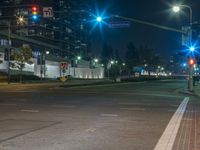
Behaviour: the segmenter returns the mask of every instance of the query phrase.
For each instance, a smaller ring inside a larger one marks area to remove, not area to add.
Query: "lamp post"
[[[193,12],[191,7],[187,5],[177,5],[173,7],[172,10],[176,13],[177,13],[181,10],[181,6],[182,8],[186,8],[189,9],[190,13],[190,20],[189,18],[190,24],[190,29],[192,33],[193,18]],[[189,65],[189,77],[188,86],[188,90],[192,92],[193,90],[193,69],[194,69],[192,65]],[[192,45],[189,49],[190,51],[190,59],[192,59],[193,55],[192,57],[192,53],[196,50],[195,49]],[[192,42],[192,35],[189,40],[191,45]],[[189,34],[188,36],[190,36]]]
[[[190,13],[190,25],[194,24],[193,23],[193,13],[192,8],[188,5],[176,5],[171,9],[176,13],[180,12],[182,6],[182,8],[186,8],[189,9]]]

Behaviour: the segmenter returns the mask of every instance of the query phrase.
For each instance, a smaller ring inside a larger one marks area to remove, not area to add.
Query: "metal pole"
[[[11,34],[11,30],[10,25],[11,27],[10,22],[9,20],[8,27],[8,48],[9,46],[8,51],[8,84],[10,84],[10,46]]]
[[[132,18],[122,16],[116,15],[112,15],[113,17],[122,19],[127,20],[141,24],[150,26],[164,30],[175,32],[179,33],[186,34],[186,33],[179,29],[174,28],[166,26],[156,24],[145,21],[140,20]]]
[[[193,65],[189,65],[189,91],[192,92],[193,90]]]
[[[40,58],[40,77],[42,81],[43,67],[42,69],[43,57],[43,53],[41,53]]]
[[[193,90],[193,65],[189,65],[189,80],[188,89],[191,93]],[[181,5],[184,7],[188,8],[190,12],[190,29],[192,33],[193,18],[193,12],[191,7],[187,5]],[[191,35],[190,40],[190,44],[192,44],[193,39]],[[190,58],[192,58],[192,54],[190,54]],[[189,34],[188,36],[190,36]]]

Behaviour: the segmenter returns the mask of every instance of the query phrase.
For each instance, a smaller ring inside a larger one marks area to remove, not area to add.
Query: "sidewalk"
[[[199,96],[200,98],[200,85],[199,83],[196,87],[195,85],[194,91],[195,95]]]
[[[101,79],[93,80],[85,80],[73,79],[68,81],[63,84],[63,83],[58,81],[52,82],[38,82],[32,83],[34,82],[26,83],[21,83],[23,84],[17,83],[13,83],[9,84],[5,82],[4,83],[0,83],[0,90],[3,89],[11,88],[15,89],[13,88],[28,87],[44,87],[48,86],[57,87],[64,87],[81,86],[92,85],[101,84],[105,84],[112,83],[112,81],[108,80]]]

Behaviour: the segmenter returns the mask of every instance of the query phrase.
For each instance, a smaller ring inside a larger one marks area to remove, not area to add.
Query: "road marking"
[[[189,97],[185,97],[183,101],[180,105],[176,112],[174,114],[170,121],[161,137],[155,147],[154,150],[172,150],[176,137],[178,133],[179,128],[181,123],[181,121],[185,112],[187,105],[189,101]]]
[[[21,112],[27,112],[34,113],[38,113],[40,111],[38,110],[28,110],[22,109]]]
[[[147,109],[141,108],[119,108],[122,110],[135,111],[145,111]]]
[[[95,132],[96,130],[96,128],[90,128],[85,131],[87,132]]]
[[[135,102],[131,103],[127,103],[123,102],[124,103],[117,103],[120,105],[134,105],[147,106],[163,106],[165,105],[151,103],[145,103],[147,102],[141,103],[133,103]],[[168,105],[171,107],[177,107],[180,105]]]
[[[50,107],[57,108],[75,108],[75,106],[73,105],[66,106],[60,105],[54,105]]]
[[[101,114],[102,117],[118,117],[118,115],[116,114]]]

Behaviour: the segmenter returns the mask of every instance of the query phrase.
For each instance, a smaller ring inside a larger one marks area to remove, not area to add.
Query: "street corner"
[[[194,94],[199,97],[200,97],[200,85],[199,85],[195,87],[194,90]]]

